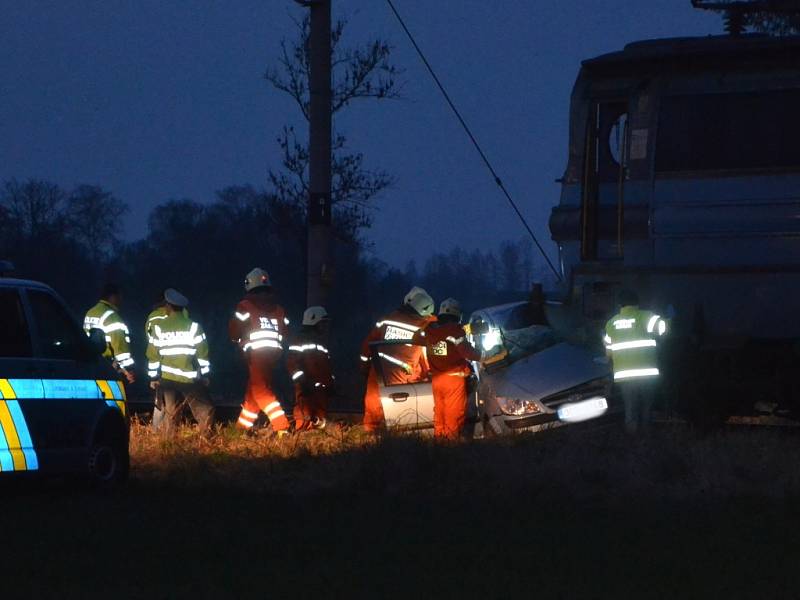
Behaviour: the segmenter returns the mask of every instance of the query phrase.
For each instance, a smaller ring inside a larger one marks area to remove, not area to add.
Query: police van
[[[21,473],[66,474],[82,475],[99,485],[112,485],[126,480],[129,468],[128,435],[125,389],[121,378],[101,355],[105,348],[105,340],[101,331],[94,329],[88,338],[70,313],[62,299],[49,287],[39,282],[2,277],[4,271],[10,270],[10,264],[0,262],[0,482]]]

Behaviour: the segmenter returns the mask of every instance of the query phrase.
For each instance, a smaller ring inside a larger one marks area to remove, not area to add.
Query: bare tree
[[[70,226],[70,236],[84,247],[96,265],[109,258],[119,248],[122,225],[122,218],[128,209],[126,204],[98,186],[80,185],[67,198],[67,219]]]
[[[358,99],[391,99],[400,97],[400,85],[396,79],[402,72],[390,62],[391,46],[382,40],[375,39],[355,47],[343,47],[341,43],[347,22],[339,19],[332,30],[332,63],[333,73],[332,110],[334,115]],[[345,135],[335,134],[332,143],[332,203],[337,213],[335,217],[339,232],[349,236],[355,236],[359,229],[370,226],[369,208],[374,197],[393,183],[393,179],[387,172],[380,170],[371,171],[365,167],[363,153],[348,152]],[[310,96],[309,87],[310,68],[309,53],[310,20],[307,14],[304,20],[296,22],[299,36],[293,40],[282,40],[278,67],[268,70],[264,77],[277,89],[289,95],[298,106],[304,118],[308,121]],[[276,140],[282,151],[282,171],[269,170],[269,179],[277,195],[286,201],[304,207],[308,194],[308,172],[309,156],[307,142],[299,139],[294,127],[286,126]]]
[[[4,182],[0,202],[8,219],[14,223],[16,237],[24,237],[30,239],[48,234],[53,231],[62,216],[63,203],[66,195],[58,185],[46,181],[31,179],[21,183],[14,178]]]

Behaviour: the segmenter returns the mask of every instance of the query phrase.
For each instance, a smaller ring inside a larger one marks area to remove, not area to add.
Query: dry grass
[[[545,436],[528,436],[440,445],[425,437],[391,436],[374,442],[355,429],[330,435],[312,432],[280,441],[265,436],[250,438],[223,426],[208,440],[185,428],[175,441],[164,442],[137,422],[132,427],[132,482],[111,495],[50,485],[4,495],[0,537],[9,549],[0,565],[3,598],[276,598],[474,597],[601,598],[798,598],[800,553],[793,542],[800,525],[797,435],[791,432],[732,430],[701,437],[686,429],[661,429],[644,438],[628,438],[616,429],[593,431],[564,430]]]
[[[134,478],[146,482],[157,481],[166,482],[179,486],[228,486],[256,491],[301,491],[308,482],[306,472],[318,462],[329,465],[330,459],[350,452],[362,450],[376,442],[357,428],[349,429],[332,428],[323,432],[307,432],[280,439],[274,437],[268,429],[250,437],[231,425],[217,425],[209,437],[199,435],[194,426],[182,426],[174,439],[166,440],[140,421],[134,420],[131,424],[130,450]],[[322,478],[317,472],[313,476],[313,488],[327,487],[326,482],[335,483],[337,473],[328,470]]]
[[[615,428],[600,430],[564,430],[540,436],[527,435],[442,445],[423,435],[389,435],[377,441],[356,428],[307,433],[280,440],[265,434],[249,438],[230,426],[218,426],[211,438],[203,438],[190,428],[183,428],[175,440],[165,441],[138,422],[131,427],[131,451],[134,479],[183,487],[208,486],[293,495],[325,492],[398,494],[433,493],[447,497],[494,494],[497,490],[543,501],[565,499],[581,502],[625,503],[631,498],[655,498],[670,501],[760,497],[775,500],[800,497],[800,447],[793,432],[745,429],[725,431],[704,437],[687,429],[660,429],[645,437],[631,438]]]

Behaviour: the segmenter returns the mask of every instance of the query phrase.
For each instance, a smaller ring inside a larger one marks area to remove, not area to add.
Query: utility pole
[[[307,248],[307,306],[327,306],[328,296],[332,282],[333,272],[331,245],[331,139],[332,135],[331,74],[331,0],[295,0],[300,4],[310,9],[309,59],[310,64],[309,155],[308,237]]]

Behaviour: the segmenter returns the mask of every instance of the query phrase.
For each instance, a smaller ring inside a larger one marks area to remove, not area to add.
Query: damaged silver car
[[[601,351],[563,339],[548,322],[548,312],[557,310],[557,306],[541,302],[524,301],[478,310],[472,314],[469,321],[473,343],[483,351],[486,357],[479,371],[479,384],[474,398],[477,417],[476,434],[505,434],[517,431],[536,431],[619,414],[620,410],[612,398],[610,364]]]

